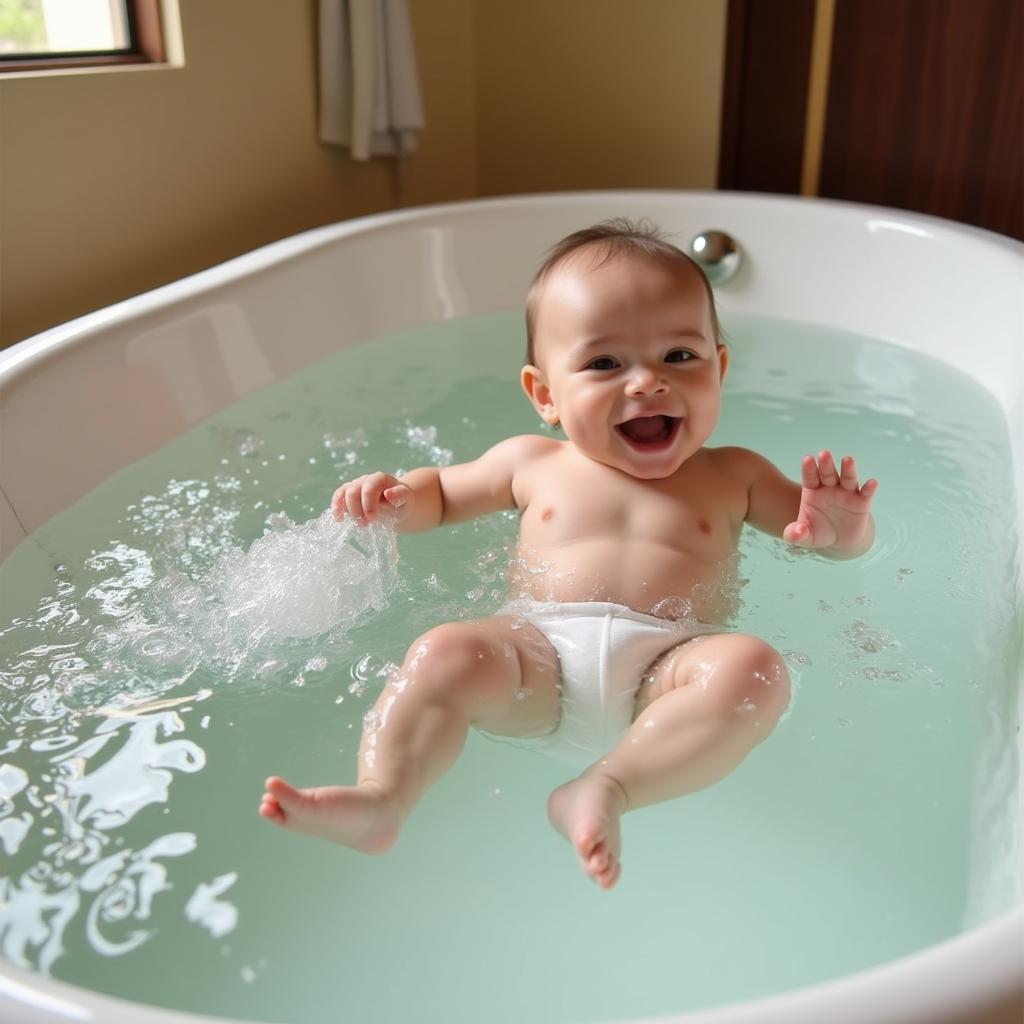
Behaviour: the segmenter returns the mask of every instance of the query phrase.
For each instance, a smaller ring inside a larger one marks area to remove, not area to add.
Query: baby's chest
[[[637,540],[673,547],[711,546],[727,548],[734,546],[739,527],[730,497],[711,488],[672,487],[663,482],[642,485],[613,478],[609,480],[548,480],[537,486],[523,514],[522,527],[524,538],[538,544],[556,544],[597,537],[615,537],[622,540]]]

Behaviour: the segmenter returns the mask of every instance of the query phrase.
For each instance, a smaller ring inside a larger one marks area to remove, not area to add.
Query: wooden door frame
[[[718,170],[718,189],[800,194],[815,6],[815,0],[728,0],[725,70]]]

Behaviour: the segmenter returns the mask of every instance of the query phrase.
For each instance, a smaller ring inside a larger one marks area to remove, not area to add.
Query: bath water
[[[785,654],[796,683],[791,713],[735,773],[712,789],[625,817],[622,881],[607,894],[582,877],[570,848],[546,823],[546,795],[569,775],[561,764],[471,734],[463,758],[422,802],[392,853],[377,859],[280,831],[256,815],[264,777],[277,773],[299,785],[353,782],[361,720],[410,641],[436,623],[496,610],[517,517],[508,513],[400,540],[397,571],[386,535],[355,537],[315,521],[341,478],[469,459],[505,436],[543,429],[515,384],[523,346],[519,316],[454,321],[361,345],[242,401],[99,487],[24,543],[0,572],[4,611],[0,626],[0,954],[10,962],[121,997],[193,1011],[270,1021],[604,1021],[721,1005],[838,977],[926,947],[1006,908],[1019,898],[1015,873],[1013,699],[1020,657],[1020,610],[1014,602],[1015,529],[1005,421],[984,389],[941,363],[879,340],[778,320],[726,317],[732,352],[722,421],[710,443],[753,446],[795,478],[804,452],[854,453],[863,477],[877,476],[878,543],[862,560],[835,564],[745,530],[739,629],[763,637]],[[339,589],[316,568],[321,549],[350,589]],[[266,600],[259,579],[286,587]]]

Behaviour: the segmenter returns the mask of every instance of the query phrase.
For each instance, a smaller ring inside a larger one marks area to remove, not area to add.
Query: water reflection
[[[325,672],[350,645],[347,634],[370,611],[383,609],[396,582],[397,556],[392,529],[361,530],[322,515],[297,525],[283,511],[268,515],[263,497],[284,492],[296,460],[269,451],[264,439],[248,429],[211,428],[208,478],[169,479],[158,493],[142,494],[134,503],[106,509],[102,523],[115,522],[114,536],[104,538],[89,526],[91,549],[54,567],[53,583],[29,614],[0,624],[0,883],[0,955],[18,966],[47,972],[82,936],[95,953],[115,958],[139,949],[155,934],[154,910],[174,914],[218,939],[237,928],[239,914],[228,894],[240,876],[234,871],[182,885],[181,865],[199,849],[197,834],[160,827],[169,811],[174,780],[203,771],[208,755],[196,739],[211,724],[205,701],[236,683],[248,696],[302,686],[310,674]],[[328,463],[306,481],[311,497],[322,503],[338,475],[357,473],[368,441],[361,430],[346,438],[318,437]],[[450,458],[438,445],[437,429],[408,423],[390,439],[400,451],[387,459]],[[170,908],[171,874],[178,877],[179,896]],[[380,685],[378,665],[364,684]],[[238,543],[245,536],[255,539],[246,552]]]
[[[198,841],[193,833],[175,832],[155,838],[137,851],[123,845],[121,829],[147,806],[167,804],[175,775],[199,772],[207,762],[204,749],[185,737],[184,710],[150,706],[101,716],[93,732],[81,739],[65,734],[29,744],[27,755],[58,752],[46,760],[38,759],[32,774],[12,763],[0,764],[0,835],[7,855],[29,865],[10,877],[0,878],[0,953],[14,965],[48,971],[64,949],[64,930],[83,908],[87,939],[96,951],[109,957],[124,954],[144,943],[154,931],[141,925],[150,919],[154,898],[170,888],[163,859],[181,857],[195,850]],[[209,695],[209,691],[173,701],[191,707]]]

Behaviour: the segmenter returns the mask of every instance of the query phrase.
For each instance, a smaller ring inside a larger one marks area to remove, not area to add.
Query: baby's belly
[[[709,560],[662,545],[639,542],[608,542],[596,540],[579,542],[554,548],[520,552],[509,569],[509,595],[544,601],[608,601],[667,618],[695,618],[706,623],[727,623],[734,617],[737,607],[738,555],[734,552]]]

